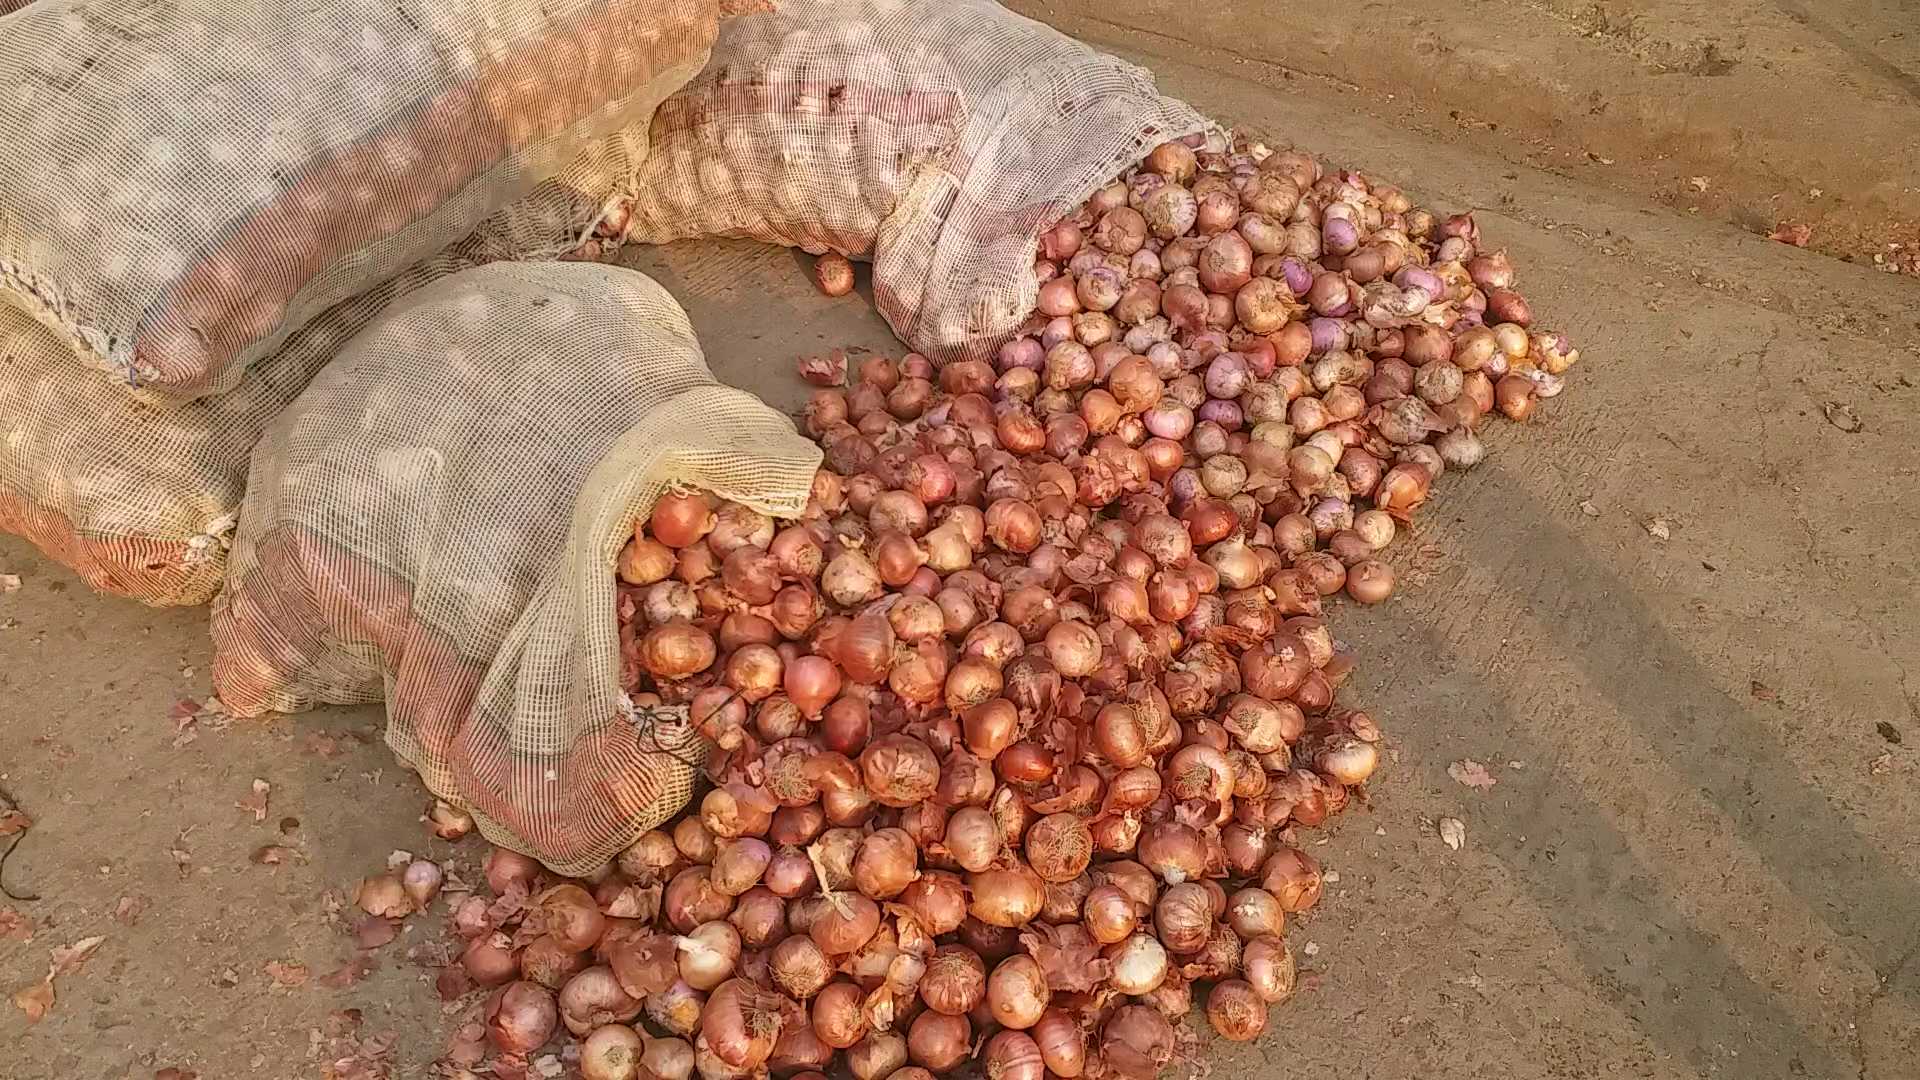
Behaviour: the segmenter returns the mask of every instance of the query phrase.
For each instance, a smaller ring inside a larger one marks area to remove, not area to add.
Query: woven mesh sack
[[[87,365],[105,369],[149,401],[182,400],[234,389],[250,364],[272,355],[309,319],[466,236],[489,215],[563,169],[597,138],[645,122],[654,106],[701,68],[717,27],[717,0],[367,0],[156,3],[151,0],[39,0],[6,17],[0,39],[0,128],[8,139],[0,163],[0,301],[36,316]]]
[[[1038,285],[1030,271],[1040,234],[1161,142],[1209,127],[1192,108],[1158,93],[1149,74],[986,0],[783,0],[776,11],[724,23],[706,70],[657,109],[627,237],[651,244],[698,236],[734,236],[873,260],[876,306],[901,338],[937,361],[986,357],[1014,332],[1036,301]]]
[[[533,854],[561,873],[587,872],[684,806],[705,747],[679,711],[636,710],[621,689],[614,558],[659,494],[674,484],[701,488],[783,518],[802,511],[821,455],[780,413],[714,379],[683,311],[662,288],[637,272],[590,263],[501,263],[451,276],[397,303],[321,372],[256,447],[226,588],[213,606],[214,686],[225,708],[243,715],[386,698],[389,744],[438,795],[471,811],[490,840]]]
[[[290,337],[275,355],[253,366],[232,391],[163,407],[137,401],[95,374],[75,368],[71,350],[54,333],[16,308],[0,304],[0,530],[22,535],[95,588],[161,606],[207,603],[218,590],[245,485],[248,454],[263,430],[344,342],[396,297],[476,260],[457,246],[326,312]]]

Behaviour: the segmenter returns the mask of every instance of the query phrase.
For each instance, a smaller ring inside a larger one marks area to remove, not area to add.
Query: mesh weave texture
[[[277,350],[248,368],[228,390],[189,401],[147,402],[76,364],[70,343],[10,303],[0,285],[0,529],[24,535],[95,588],[157,605],[204,604],[218,591],[245,482],[248,455],[260,432],[342,345],[394,300],[455,271],[499,259],[545,257],[572,249],[596,223],[607,200],[630,190],[647,152],[644,127],[635,125],[598,139],[561,171],[486,219],[474,233],[319,314],[286,337]],[[645,109],[696,70],[688,64],[651,91]]]
[[[267,432],[255,452],[226,587],[213,607],[214,685],[225,707],[239,714],[298,710],[320,702],[388,701],[388,742],[437,794],[473,812],[489,839],[534,855],[562,873],[587,872],[684,806],[705,746],[679,713],[636,712],[621,689],[614,558],[659,494],[674,484],[702,488],[784,518],[802,511],[821,454],[786,418],[747,394],[715,382],[682,308],[646,276],[592,263],[501,263],[453,275],[400,301],[344,349]]]
[[[207,603],[218,590],[226,563],[226,549],[244,492],[248,454],[263,430],[343,343],[397,296],[476,261],[467,246],[445,252],[326,312],[293,335],[275,355],[255,365],[231,391],[174,405],[158,406],[136,400],[91,372],[78,369],[64,341],[20,311],[0,303],[0,530],[21,534],[97,589],[161,606]]]
[[[189,399],[236,388],[250,364],[271,355],[308,320],[467,235],[486,217],[559,171],[603,134],[645,122],[655,105],[700,69],[717,28],[716,0],[210,0],[38,0],[7,17],[0,38],[0,123],[8,148],[0,158],[0,299],[40,318],[84,363],[103,368],[152,401]]]
[[[985,0],[783,0],[776,12],[742,17],[723,24],[706,70],[656,110],[628,237],[648,244],[701,236],[735,236],[873,260],[876,305],[900,338],[937,361],[984,357],[1012,334],[1038,298],[1031,268],[1040,233],[1161,142],[1209,126],[1191,107],[1158,94],[1150,74]]]

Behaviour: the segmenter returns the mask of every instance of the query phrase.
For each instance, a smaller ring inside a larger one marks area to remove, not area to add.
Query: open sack
[[[1205,130],[1208,122],[1185,104],[1158,94],[1150,74],[986,0],[783,0],[774,12],[744,16],[723,24],[707,69],[656,111],[627,236],[649,244],[705,236],[738,237],[873,260],[876,305],[901,339],[937,361],[988,358],[1034,308],[1038,287],[1032,268],[1039,235],[1164,140]]]
[[[717,0],[426,0],[401,6],[364,0],[157,5],[140,0],[39,0],[6,17],[0,37],[0,130],[7,133],[8,153],[0,159],[0,302],[36,317],[67,347],[75,367],[96,367],[149,401],[175,401],[229,392],[312,318],[463,238],[497,209],[569,166],[596,140],[623,127],[643,132],[652,108],[702,67],[720,16]]]
[[[563,874],[590,871],[685,804],[706,748],[679,710],[635,710],[621,688],[614,559],[662,492],[684,483],[781,517],[802,511],[821,452],[776,411],[713,378],[683,310],[661,287],[634,271],[588,263],[502,263],[459,273],[407,297],[347,345],[266,433],[254,453],[226,589],[213,606],[214,686],[225,708],[244,716],[321,704],[387,700],[389,743],[436,794],[474,813],[489,839],[535,855]]]

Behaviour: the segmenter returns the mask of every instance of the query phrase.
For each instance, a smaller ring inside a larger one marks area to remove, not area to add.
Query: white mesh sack
[[[386,698],[389,745],[441,796],[473,812],[487,836],[570,874],[590,870],[684,805],[705,746],[680,714],[635,709],[621,687],[614,560],[660,493],[676,483],[707,490],[779,517],[800,514],[821,455],[779,412],[713,379],[685,313],[661,287],[634,271],[588,263],[500,263],[450,276],[398,303],[346,347],[269,430],[256,448],[225,589],[213,607],[214,686],[224,706],[243,715]]]
[[[744,16],[723,25],[706,70],[656,110],[628,237],[651,244],[698,236],[734,236],[873,259],[876,306],[901,338],[937,361],[986,356],[1032,311],[1039,287],[1030,270],[1040,234],[1161,142],[1209,127],[1189,106],[1158,94],[1150,74],[985,0],[785,0],[774,13]]]
[[[75,368],[70,348],[51,331],[16,308],[0,303],[0,530],[22,535],[97,589],[161,606],[205,603],[220,588],[228,542],[244,492],[247,457],[264,428],[338,349],[395,297],[475,261],[457,246],[327,311],[290,337],[277,353],[252,367],[233,390],[161,407],[138,401],[92,373]]]
[[[36,0],[0,23],[0,132],[0,305],[13,305],[43,321],[85,363],[108,371],[150,401],[189,399],[238,387],[247,365],[271,355],[306,321],[469,234],[482,220],[574,161],[595,138],[645,121],[656,104],[701,68],[717,26],[717,0],[224,0],[193,4],[148,0]]]

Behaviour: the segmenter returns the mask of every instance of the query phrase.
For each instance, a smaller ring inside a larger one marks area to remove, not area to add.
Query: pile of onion
[[[681,707],[715,748],[694,805],[586,881],[564,881],[510,851],[489,857],[490,892],[456,908],[458,979],[491,991],[482,1021],[501,1062],[523,1061],[557,1038],[588,1080],[838,1075],[923,1080],[979,1056],[993,1078],[1152,1077],[1194,1051],[1187,1016],[1197,1006],[1222,1038],[1255,1040],[1296,985],[1286,923],[1319,902],[1321,873],[1300,835],[1343,811],[1380,763],[1378,727],[1335,699],[1355,663],[1325,618],[1335,594],[1374,604],[1393,591],[1383,552],[1444,470],[1479,461],[1478,424],[1493,411],[1524,420],[1578,355],[1558,335],[1536,331],[1503,253],[1482,251],[1471,217],[1438,218],[1390,187],[1253,145],[1210,152],[1196,140],[1165,144],[1038,241],[1039,310],[994,360],[932,365],[925,357],[809,360],[806,426],[826,452],[804,514],[785,522],[694,490],[661,497],[617,558],[622,683],[636,704]]]

